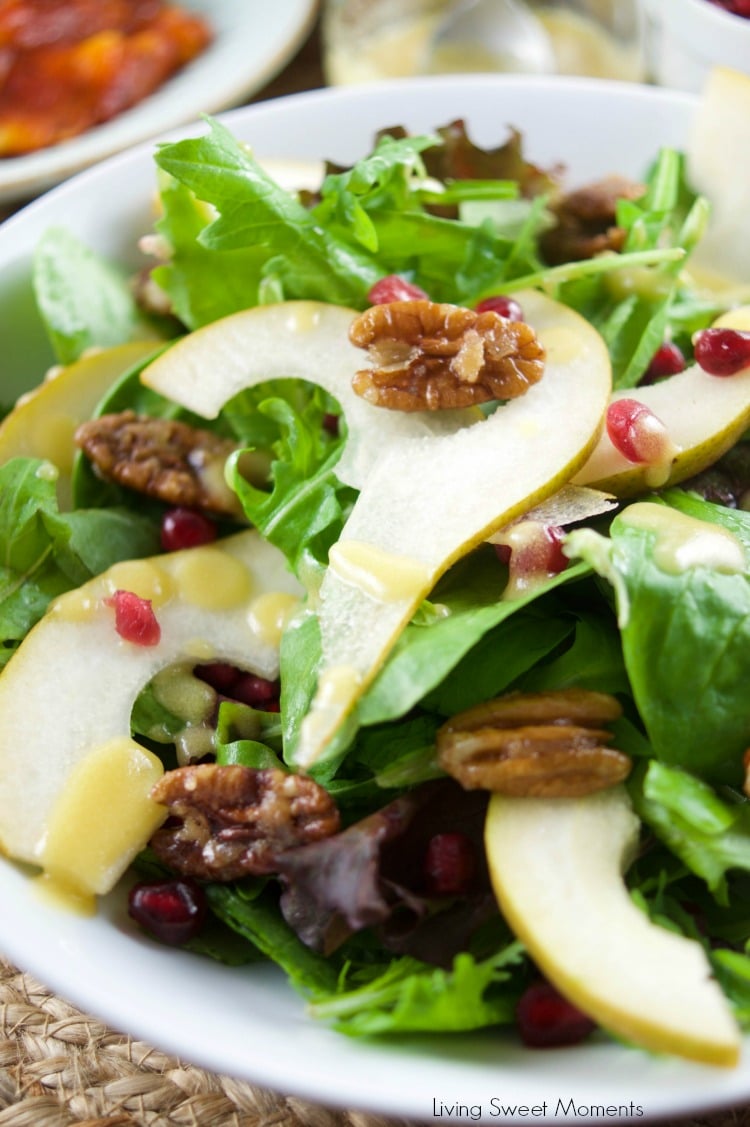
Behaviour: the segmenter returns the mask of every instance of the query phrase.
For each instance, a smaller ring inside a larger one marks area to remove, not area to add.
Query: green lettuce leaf
[[[394,960],[381,975],[351,989],[340,989],[328,998],[314,1001],[310,1008],[314,1017],[332,1022],[337,1030],[353,1036],[367,1036],[399,1032],[458,1032],[513,1022],[519,991],[512,981],[512,968],[524,958],[521,944],[513,942],[489,958],[478,960],[468,953],[457,956],[450,970],[431,967],[407,957]]]

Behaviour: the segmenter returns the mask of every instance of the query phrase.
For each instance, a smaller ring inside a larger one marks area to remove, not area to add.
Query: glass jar
[[[523,70],[523,66],[503,58],[484,49],[480,37],[472,44],[460,43],[434,51],[432,39],[447,14],[460,5],[465,6],[472,0],[325,0],[322,24],[324,69],[328,84],[343,84],[430,73]],[[583,75],[638,81],[643,77],[639,0],[513,0],[513,4],[522,8],[538,21],[540,33],[547,39],[547,73]]]

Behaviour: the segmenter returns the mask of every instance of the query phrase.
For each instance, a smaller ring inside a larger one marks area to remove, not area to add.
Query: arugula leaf
[[[280,437],[274,445],[275,460],[271,467],[271,489],[269,493],[251,484],[241,473],[243,450],[228,459],[226,470],[227,480],[236,493],[250,522],[258,528],[267,540],[281,549],[297,575],[308,581],[326,565],[329,546],[337,540],[356,495],[354,490],[341,484],[334,471],[340,457],[342,444],[328,435],[323,423],[326,402],[314,397],[306,402],[303,415],[288,399],[273,397],[260,402],[257,412],[276,423]]]
[[[171,253],[167,263],[152,269],[152,278],[168,296],[175,314],[185,326],[193,330],[239,310],[259,304],[263,270],[269,256],[267,247],[252,247],[222,252],[205,247],[200,241],[200,235],[211,221],[211,216],[188,188],[163,175],[160,193],[162,215],[156,224],[156,230],[168,243]]]
[[[66,229],[54,227],[46,231],[36,246],[33,270],[33,282],[37,304],[58,361],[66,365],[78,359],[85,350],[94,347],[108,347],[155,334],[142,317],[125,276],[118,269],[95,254]]]
[[[409,957],[394,960],[380,975],[350,989],[342,988],[326,999],[314,1001],[309,1008],[314,1017],[333,1022],[336,1029],[351,1036],[367,1036],[398,1032],[458,1032],[513,1022],[519,990],[512,982],[510,969],[525,957],[520,943],[513,942],[489,958],[479,961],[467,953],[457,956],[450,970],[431,967]]]
[[[227,128],[215,121],[210,121],[208,135],[161,146],[156,155],[157,165],[192,191],[198,198],[214,206],[219,214],[198,234],[198,243],[211,250],[235,252],[242,249],[261,247],[273,252],[266,264],[282,283],[285,297],[319,299],[342,305],[364,306],[369,289],[381,273],[369,254],[321,229],[304,206],[268,176],[246,148],[240,144]]]

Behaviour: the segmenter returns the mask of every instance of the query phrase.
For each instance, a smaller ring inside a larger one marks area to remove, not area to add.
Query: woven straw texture
[[[298,1099],[276,1094],[224,1076],[211,1074],[112,1030],[55,995],[32,978],[0,958],[0,1127],[410,1127],[404,1122],[353,1112],[341,1113]],[[693,1120],[680,1121],[679,1127],[750,1127],[750,1107]]]

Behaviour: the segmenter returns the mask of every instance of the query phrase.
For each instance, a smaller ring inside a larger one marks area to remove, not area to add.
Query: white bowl
[[[491,1030],[478,1035],[350,1040],[308,1020],[302,1003],[273,968],[260,965],[235,970],[153,944],[130,926],[119,894],[107,898],[95,919],[70,915],[39,898],[25,873],[0,859],[0,948],[7,957],[111,1026],[204,1067],[324,1104],[425,1121],[450,1118],[492,1124],[512,1115],[501,1108],[526,1107],[516,1114],[556,1124],[609,1117],[648,1119],[697,1113],[750,1100],[750,1053],[735,1070],[712,1069],[627,1048],[602,1038],[571,1050],[534,1052]],[[376,128],[401,123],[414,130],[431,129],[463,116],[478,144],[497,145],[505,139],[508,124],[522,129],[529,158],[543,165],[566,161],[571,185],[617,170],[636,177],[645,170],[659,145],[684,146],[696,101],[689,96],[662,89],[581,79],[458,76],[322,91],[264,103],[225,115],[225,122],[264,156],[351,159],[367,151]],[[49,356],[31,300],[28,276],[33,247],[46,226],[63,223],[99,251],[133,263],[135,239],[149,226],[153,175],[150,144],[106,162],[66,183],[0,227],[0,346],[4,382],[0,395],[39,379]]]
[[[750,20],[730,13],[707,0],[641,0],[643,12],[646,67],[651,78],[662,85],[693,92],[701,91],[712,67],[723,66],[750,74]]]

